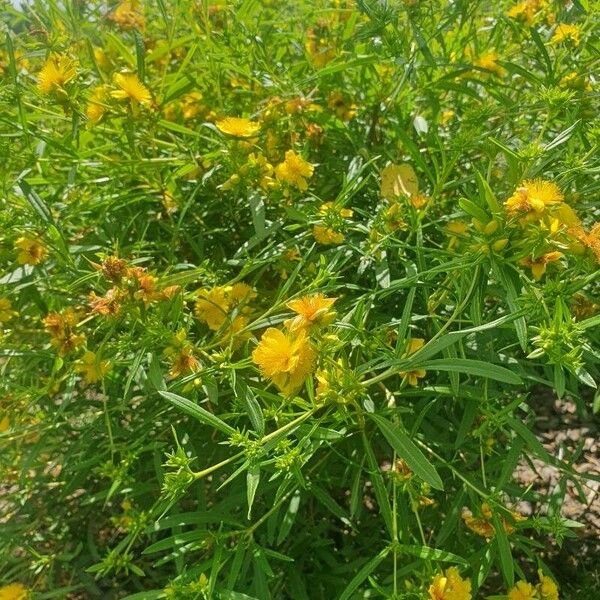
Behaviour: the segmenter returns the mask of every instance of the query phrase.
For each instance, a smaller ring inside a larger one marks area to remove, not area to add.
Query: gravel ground
[[[561,545],[549,544],[544,555],[563,585],[562,599],[581,598],[600,598],[600,482],[582,477],[578,485],[572,481],[567,481],[561,512],[563,516],[579,523],[581,527],[573,529],[577,537],[565,539]],[[580,474],[600,477],[600,443],[598,439],[600,428],[600,419],[596,416],[580,414],[574,403],[549,397],[547,392],[537,395],[534,406],[537,416],[535,433],[550,455],[570,462],[574,452],[577,457],[572,467]],[[534,458],[520,462],[514,474],[515,480],[522,486],[528,486],[545,495],[560,494],[561,473],[558,468],[545,464],[540,460]],[[537,507],[527,501],[517,507],[524,514],[537,514]]]

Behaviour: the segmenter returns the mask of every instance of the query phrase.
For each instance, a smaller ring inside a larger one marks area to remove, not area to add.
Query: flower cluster
[[[328,298],[319,293],[311,296],[302,297],[288,302],[287,307],[297,315],[285,321],[284,329],[268,328],[263,334],[258,345],[252,354],[252,361],[258,365],[264,377],[270,379],[279,390],[286,395],[290,395],[298,391],[308,376],[314,371],[317,354],[313,343],[310,338],[311,331],[316,327],[326,326],[336,317],[331,308],[336,298]]]

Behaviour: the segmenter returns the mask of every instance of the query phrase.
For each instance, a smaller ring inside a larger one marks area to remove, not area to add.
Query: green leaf
[[[363,444],[365,451],[369,469],[368,476],[372,483],[379,510],[384,520],[390,538],[392,538],[394,530],[392,513],[387,490],[372,448],[364,430],[363,431]]]
[[[544,147],[544,151],[549,151],[565,142],[569,139],[580,122],[580,120],[578,120],[567,128],[561,132],[550,142]]]
[[[247,518],[251,520],[251,511],[254,501],[256,493],[260,480],[260,465],[256,464],[249,467],[247,473],[247,478],[246,482],[247,494],[248,509]]]
[[[483,223],[487,223],[491,220],[491,216],[484,210],[472,201],[466,198],[459,198],[459,205],[465,212],[474,217]]]
[[[399,544],[399,549],[402,553],[421,558],[431,560],[435,560],[443,562],[448,562],[466,565],[470,563],[465,559],[453,553],[438,549],[422,545],[411,545]]]
[[[162,551],[176,549],[183,545],[185,545],[203,540],[210,536],[210,532],[207,530],[194,530],[189,532],[180,533],[170,536],[152,544],[144,549],[142,553],[144,555]]]
[[[176,407],[202,422],[213,427],[218,430],[228,435],[232,435],[237,431],[213,414],[186,398],[170,392],[159,390],[159,394],[176,406]]]
[[[349,600],[354,592],[359,586],[377,567],[386,557],[389,552],[389,548],[386,548],[377,555],[368,561],[358,572],[353,578],[342,592],[338,600]]]
[[[344,522],[349,524],[350,522],[347,514],[343,508],[332,498],[328,492],[321,487],[313,483],[309,491],[334,515]]]
[[[121,600],[155,600],[167,597],[166,596],[164,590],[147,590],[149,591],[140,592],[126,596]]]
[[[153,387],[158,391],[166,391],[166,386],[163,374],[160,365],[160,360],[157,354],[153,352],[148,371],[148,377]]]
[[[504,367],[490,363],[470,359],[454,358],[452,359],[434,359],[414,366],[428,370],[433,370],[457,372],[487,378],[510,384],[517,385],[522,383],[521,377],[515,373]]]
[[[540,441],[538,439],[530,430],[526,425],[516,418],[508,418],[507,421],[512,428],[523,440],[535,455],[546,463],[552,463],[552,458],[544,448]]]
[[[509,541],[503,525],[497,515],[493,514],[492,518],[496,534],[495,539],[497,548],[499,552],[500,563],[501,569],[505,584],[509,588],[514,585],[514,565]]]
[[[279,545],[286,539],[289,534],[297,516],[301,498],[301,494],[300,490],[296,490],[293,494],[281,524],[276,544]]]
[[[31,206],[44,222],[50,224],[55,224],[50,210],[40,197],[24,179],[21,179],[16,183],[21,190],[24,196]]]
[[[589,387],[596,389],[597,385],[595,381],[588,371],[581,367],[573,371],[578,380]]]
[[[265,423],[263,414],[260,405],[257,400],[252,391],[241,379],[236,379],[234,390],[236,395],[242,402],[248,415],[254,431],[261,437],[264,435],[265,427]]]
[[[218,598],[221,600],[258,600],[256,597],[247,595],[242,593],[230,590],[222,590],[218,592]]]
[[[513,313],[519,313],[518,298],[519,296],[515,285],[506,268],[501,264],[492,259],[492,268],[498,280],[502,285],[506,293],[507,304]],[[515,328],[522,350],[525,351],[527,347],[527,324],[523,316],[515,320]]]
[[[136,51],[137,73],[140,80],[144,83],[145,75],[145,48],[144,41],[140,33],[136,30],[134,33],[135,47]]]
[[[374,421],[388,442],[396,452],[400,458],[404,459],[411,470],[418,476],[434,488],[440,490],[444,489],[442,481],[435,468],[416,445],[415,445],[404,431],[384,418],[376,414],[367,414]]]
[[[594,316],[584,320],[578,323],[578,328],[585,330],[594,327],[600,326],[600,314]]]
[[[480,195],[484,198],[490,209],[493,214],[496,214],[500,212],[500,207],[496,198],[489,184],[483,177],[480,172],[476,170],[477,181],[480,191]]]
[[[266,227],[265,226],[265,205],[261,195],[252,192],[248,197],[248,202],[250,206],[252,219],[256,236],[260,237],[264,236]]]

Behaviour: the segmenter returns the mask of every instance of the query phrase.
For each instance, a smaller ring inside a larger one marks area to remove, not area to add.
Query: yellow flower
[[[529,25],[533,24],[535,20],[536,12],[546,4],[546,0],[524,0],[511,7],[506,13],[508,17],[525,21]]]
[[[417,194],[410,197],[410,202],[414,208],[419,209],[423,208],[429,201],[431,199],[427,195],[423,194]]]
[[[134,73],[118,73],[113,76],[113,82],[119,89],[111,92],[111,97],[121,100],[130,100],[132,104],[149,104],[151,100],[151,96],[149,91]]]
[[[51,54],[38,75],[38,89],[43,95],[48,95],[56,91],[62,90],[66,84],[76,76],[76,62],[63,55]]]
[[[297,187],[300,191],[304,191],[309,187],[305,179],[312,177],[314,170],[314,166],[306,161],[292,150],[288,150],[285,155],[285,161],[275,166],[275,174],[278,180],[286,182],[289,186]]]
[[[470,511],[466,511],[462,514],[462,518],[466,526],[473,532],[487,539],[493,538],[495,534],[495,530],[493,524],[485,518],[476,518]]]
[[[8,322],[11,319],[18,314],[16,311],[12,310],[12,305],[11,301],[7,298],[0,298],[0,323]]]
[[[553,209],[552,213],[552,217],[557,220],[559,225],[574,226],[580,226],[581,222],[576,212],[567,204],[562,203]]]
[[[478,67],[487,71],[489,71],[500,77],[505,74],[505,69],[497,62],[498,56],[495,51],[488,51],[481,55],[473,64]]]
[[[86,382],[90,384],[95,383],[103,379],[106,374],[111,370],[111,362],[107,360],[101,362],[95,352],[90,351],[86,351],[81,359],[77,362],[76,371],[82,373]]]
[[[326,298],[322,293],[318,293],[310,296],[304,296],[289,302],[285,305],[298,315],[294,318],[285,321],[285,326],[292,330],[311,326],[316,324],[323,325],[329,324],[335,317],[336,312],[328,309],[335,303],[336,298]]]
[[[17,239],[14,245],[15,249],[19,250],[17,257],[17,262],[20,264],[36,265],[43,261],[47,254],[47,247],[38,239],[23,237]]]
[[[559,82],[559,86],[564,87],[575,90],[582,91],[591,91],[592,87],[589,80],[585,74],[580,74],[576,72],[570,72],[561,78]]]
[[[393,202],[390,206],[386,208],[382,215],[385,228],[389,231],[392,232],[406,227],[406,223],[403,214],[404,213],[403,208],[399,203]]]
[[[389,164],[382,170],[381,175],[380,192],[382,197],[390,201],[395,200],[402,196],[411,196],[419,193],[419,187],[417,175],[410,164],[405,163],[403,164]]]
[[[242,282],[238,282],[231,286],[230,296],[235,304],[239,304],[248,302],[256,297],[256,293],[251,286],[247,284]]]
[[[211,330],[216,331],[221,328],[228,318],[228,314],[233,307],[250,302],[256,296],[256,292],[247,284],[239,282],[231,286],[217,286],[207,290],[199,290],[195,308],[195,313],[197,318],[206,323]]]
[[[67,354],[69,352],[80,346],[85,342],[85,335],[74,333],[79,321],[79,315],[71,308],[67,308],[62,313],[54,312],[50,312],[43,320],[46,330],[51,337],[51,344],[56,347],[61,355]]]
[[[550,41],[550,42],[554,44],[570,41],[576,46],[580,44],[580,30],[577,25],[562,23],[558,24]]]
[[[215,331],[219,329],[226,320],[230,305],[230,299],[227,286],[218,286],[208,290],[200,290],[198,293],[199,297],[195,305],[195,313],[197,318],[207,324],[210,329]]]
[[[102,48],[98,47],[94,47],[93,51],[94,59],[96,63],[101,70],[108,71],[112,68],[112,62],[107,54]]]
[[[542,215],[546,210],[550,206],[563,202],[563,195],[558,186],[553,182],[546,181],[541,179],[523,181],[513,194],[506,202],[506,209],[510,215],[523,215],[536,218]]]
[[[547,264],[558,261],[563,256],[561,252],[555,251],[545,254],[535,259],[528,257],[525,258],[520,261],[521,265],[529,267],[535,280],[539,281],[546,271]]]
[[[443,110],[440,117],[440,121],[443,126],[447,125],[455,116],[456,115],[455,111],[450,109],[445,109],[447,110]]]
[[[190,92],[181,98],[181,109],[184,120],[189,120],[194,118],[207,111],[208,109],[206,105],[202,103],[203,95],[199,92]]]
[[[353,209],[343,208],[338,207],[332,202],[326,202],[321,205],[319,209],[319,213],[323,215],[331,214],[335,214],[343,218],[351,218],[353,215]]]
[[[108,18],[124,29],[144,29],[146,23],[144,15],[140,13],[139,0],[125,0],[119,4],[119,5]]]
[[[465,524],[470,530],[479,535],[488,539],[494,538],[495,533],[495,529],[492,522],[492,510],[488,503],[484,502],[480,508],[481,517],[474,516],[472,512],[466,508],[461,516]],[[500,519],[504,529],[507,534],[512,534],[515,530],[514,525],[502,516]],[[520,513],[510,511],[511,519],[515,521],[521,521],[525,519]]]
[[[7,415],[4,415],[0,420],[0,433],[3,433],[7,431],[10,427],[10,420]],[[1,594],[1,589],[0,592]]]
[[[25,600],[29,597],[29,593],[26,587],[20,583],[11,583],[11,584],[4,586],[0,588],[0,600]]]
[[[193,344],[187,339],[185,330],[180,330],[174,337],[171,344],[165,348],[163,353],[171,363],[170,375],[175,378],[181,375],[185,375],[196,372],[201,366],[200,361],[195,357]]]
[[[334,111],[338,118],[344,121],[350,121],[356,113],[357,106],[346,99],[342,93],[334,91],[329,94],[327,102],[328,107]]]
[[[555,582],[549,577],[543,574],[544,573],[540,570],[538,574],[540,581],[538,588],[539,588],[540,595],[542,600],[559,600],[559,593],[558,588]]]
[[[598,263],[600,263],[600,223],[596,223],[587,233],[581,225],[576,225],[569,228],[569,233],[585,248],[591,249],[595,256]]]
[[[456,567],[451,567],[442,574],[440,573],[436,574],[428,590],[430,599],[433,600],[471,600],[471,581],[461,578]]]
[[[86,110],[86,115],[91,124],[96,124],[101,120],[106,110],[105,102],[107,95],[107,89],[105,85],[100,85],[93,90],[88,102]]]
[[[215,124],[218,130],[228,135],[243,138],[250,138],[255,136],[260,129],[260,124],[247,118],[233,117],[227,117],[216,122]]]
[[[403,377],[407,377],[409,385],[414,386],[418,385],[418,379],[422,378],[426,376],[426,371],[423,369],[414,369],[410,371],[403,371],[398,374]],[[409,343],[409,346],[405,356],[408,356],[414,353],[424,346],[425,341],[421,338],[412,338]]]
[[[274,168],[264,155],[260,153],[249,153],[247,161],[239,170],[239,174],[235,174],[221,187],[224,189],[229,189],[238,183],[242,177],[254,183],[258,183],[261,188],[266,191],[277,186],[276,182],[273,178]]]
[[[536,600],[536,595],[534,586],[524,581],[520,581],[508,592],[508,600]]]
[[[313,236],[318,243],[325,245],[334,245],[342,243],[344,240],[344,234],[336,231],[331,228],[319,225],[315,225],[313,229]]]
[[[306,331],[302,329],[295,331],[286,332],[273,328],[269,328],[264,332],[258,345],[252,354],[252,361],[258,365],[263,375],[272,380],[276,387],[286,395],[292,394],[299,389],[308,375],[312,372],[316,356],[315,351],[306,335]]]
[[[319,37],[318,33],[312,29],[308,29],[308,38],[305,44],[305,47],[309,55],[314,66],[320,69],[333,59],[334,59],[337,53],[335,46],[329,44],[325,38]]]

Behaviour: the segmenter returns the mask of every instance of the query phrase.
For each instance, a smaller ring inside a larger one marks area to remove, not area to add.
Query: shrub
[[[591,3],[510,2],[331,0],[284,2],[243,0],[211,5],[201,1],[96,3],[36,1],[18,10],[5,3],[0,64],[2,211],[0,301],[2,392],[0,411],[2,518],[0,598],[279,599],[421,598],[459,600],[485,596],[515,600],[558,600],[558,591],[548,556],[580,525],[560,512],[567,484],[587,481],[575,466],[580,451],[551,455],[535,434],[536,410],[556,397],[574,401],[581,416],[590,415],[598,374],[598,292],[600,249],[598,179],[597,8]],[[530,459],[557,469],[559,482],[547,492],[513,478],[517,465]]]

